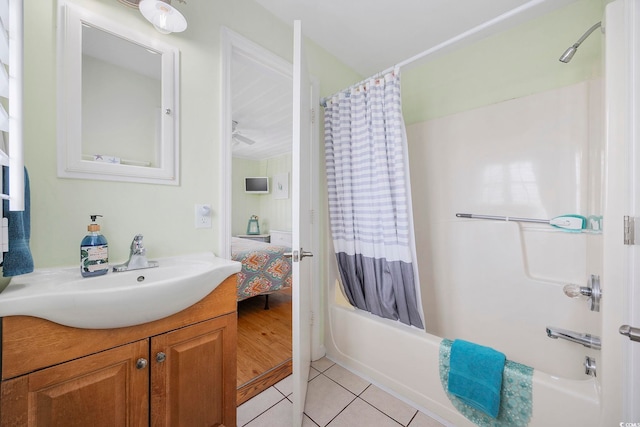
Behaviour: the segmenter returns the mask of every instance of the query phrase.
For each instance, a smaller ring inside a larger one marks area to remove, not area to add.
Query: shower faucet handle
[[[590,307],[591,311],[599,312],[600,306],[600,300],[602,296],[602,292],[600,286],[599,276],[591,274],[588,286],[582,286],[571,284],[566,285],[563,287],[563,291],[569,298],[577,298],[581,296],[586,296],[590,301]]]
[[[591,297],[592,292],[591,288],[577,285],[573,284],[568,284],[563,287],[563,291],[565,295],[571,298],[577,298],[583,296]]]

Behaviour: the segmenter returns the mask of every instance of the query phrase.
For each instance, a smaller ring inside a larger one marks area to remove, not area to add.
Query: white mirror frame
[[[123,26],[103,16],[80,7],[69,2],[60,1],[58,12],[59,19],[58,30],[58,177],[70,178],[175,185],[179,185],[179,111],[178,107],[179,79],[179,50],[172,46]],[[81,116],[82,112],[81,84],[82,74],[82,31],[83,23],[162,54],[161,91],[162,106],[161,133],[159,167],[150,167],[90,161],[82,158]]]

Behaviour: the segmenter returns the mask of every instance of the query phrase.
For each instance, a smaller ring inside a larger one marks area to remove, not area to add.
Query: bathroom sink
[[[116,328],[140,324],[167,317],[191,306],[206,296],[229,276],[240,271],[241,263],[217,257],[211,253],[198,254],[163,258],[158,259],[160,267],[115,273],[111,272],[103,276],[82,278],[79,267],[44,269],[38,269],[32,273],[14,277],[9,285],[0,295],[0,316],[24,315],[42,318],[67,326],[90,329]]]

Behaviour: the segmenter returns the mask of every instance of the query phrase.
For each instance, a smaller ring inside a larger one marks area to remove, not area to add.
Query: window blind
[[[24,210],[24,171],[23,144],[23,77],[23,0],[0,0],[0,165],[9,168],[9,184],[8,193],[0,175],[0,198],[9,200],[9,210],[18,211]],[[0,248],[3,253],[8,250],[7,219],[3,215],[0,236]]]

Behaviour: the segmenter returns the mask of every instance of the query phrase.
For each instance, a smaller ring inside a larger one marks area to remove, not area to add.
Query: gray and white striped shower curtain
[[[418,303],[417,270],[414,265],[414,247],[406,137],[401,106],[399,70],[378,78],[374,78],[325,100],[325,151],[331,230],[343,287],[350,303],[356,307],[382,317],[400,321],[420,328],[424,328]]]

